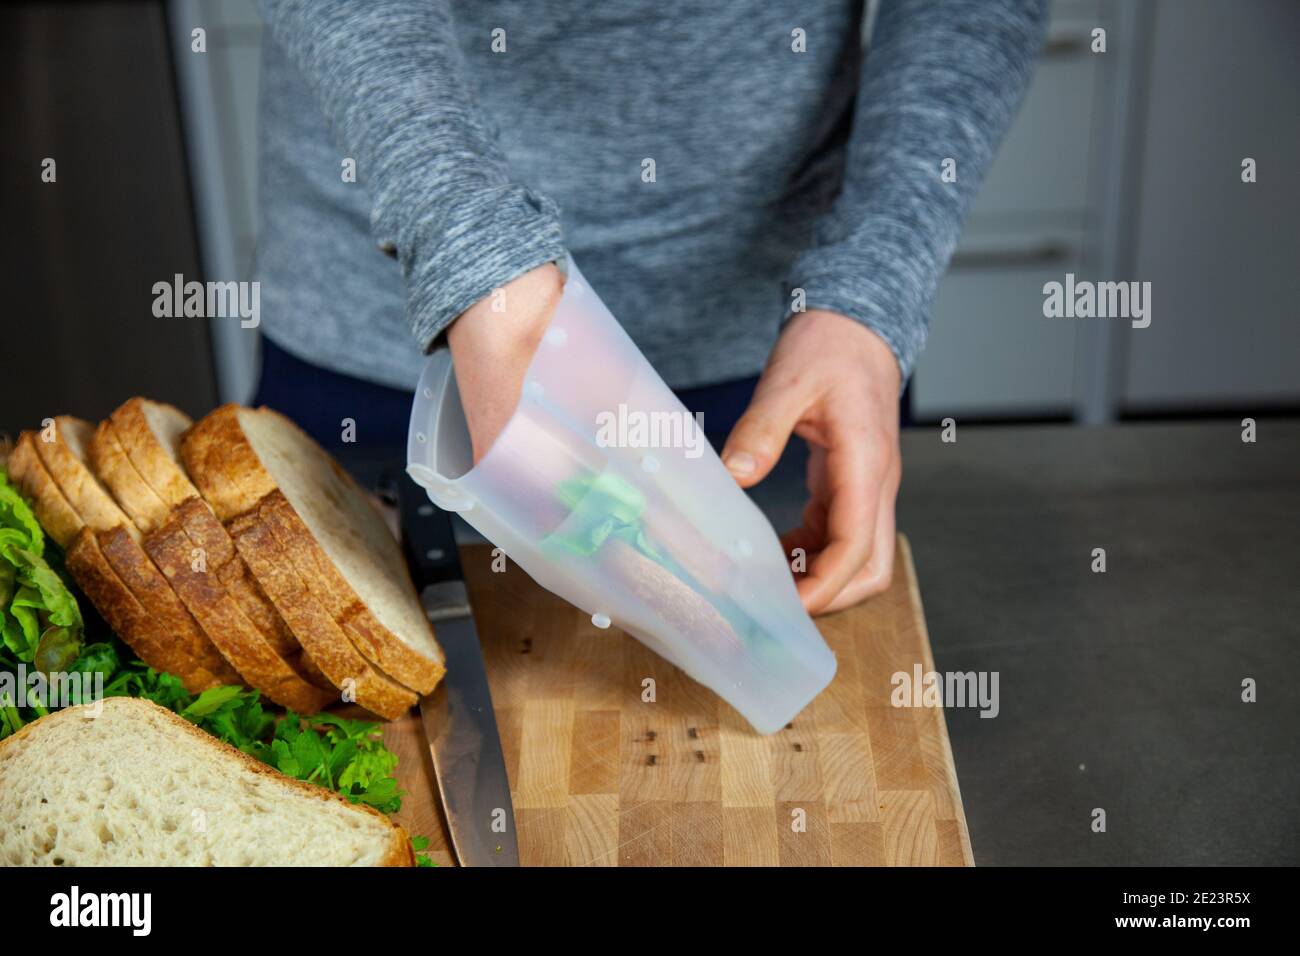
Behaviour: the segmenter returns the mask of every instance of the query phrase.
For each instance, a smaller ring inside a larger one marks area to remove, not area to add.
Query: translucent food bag
[[[781,545],[768,521],[726,470],[698,427],[570,261],[562,299],[527,374],[518,409],[476,467],[449,352],[432,354],[417,386],[408,439],[408,472],[441,508],[457,512],[540,584],[590,614],[597,627],[619,626],[729,702],[760,732],[771,733],[785,725],[828,684],[837,662],[800,603]]]

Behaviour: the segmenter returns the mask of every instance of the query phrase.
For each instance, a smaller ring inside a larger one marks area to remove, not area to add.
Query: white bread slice
[[[0,744],[0,865],[125,866],[215,865],[220,866],[410,866],[414,860],[406,832],[374,809],[352,803],[325,788],[288,778],[153,703],[139,699],[115,697],[104,700],[98,717],[94,705],[63,709],[26,726]]]
[[[174,507],[199,494],[180,463],[180,443],[182,434],[192,425],[192,420],[183,412],[169,404],[134,397],[115,409],[109,419],[126,455],[142,478],[165,504]]]
[[[309,593],[323,607],[365,658],[403,685],[422,694],[430,692],[444,674],[443,656],[412,583],[400,549],[367,495],[333,459],[290,420],[269,409],[248,409],[226,404],[199,421],[182,437],[181,454],[189,475],[224,523],[254,512],[272,531]],[[281,601],[273,599],[302,641],[306,641]],[[333,675],[314,647],[307,648],[325,673]],[[261,580],[257,567],[244,555],[255,575]]]
[[[240,683],[239,675],[214,648],[129,531],[135,530],[125,521],[106,528],[89,526],[79,507],[87,498],[93,503],[87,507],[103,520],[113,518],[115,505],[105,505],[92,488],[103,494],[94,478],[74,456],[70,464],[62,455],[54,457],[63,469],[73,471],[66,484],[82,497],[70,500],[34,448],[41,442],[32,432],[23,432],[9,464],[10,473],[26,496],[32,499],[37,518],[55,541],[66,549],[66,567],[108,623],[148,666],[176,675],[192,694],[222,683]]]

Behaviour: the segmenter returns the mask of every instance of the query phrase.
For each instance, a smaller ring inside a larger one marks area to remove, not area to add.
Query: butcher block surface
[[[833,683],[785,729],[767,737],[757,735],[728,704],[620,631],[596,629],[588,617],[537,586],[516,566],[495,573],[487,546],[462,548],[462,560],[484,653],[507,765],[524,866],[974,865],[942,709],[891,706],[892,674],[934,667],[907,539],[900,536],[893,585],[885,595],[816,622],[839,661]],[[397,818],[410,832],[429,837],[434,861],[451,864],[430,758],[416,713],[387,726],[385,740],[400,756],[399,778],[406,795]],[[645,678],[654,679],[655,702],[643,701]]]

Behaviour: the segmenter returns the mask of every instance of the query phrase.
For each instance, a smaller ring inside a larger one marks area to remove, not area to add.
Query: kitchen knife
[[[446,658],[447,673],[435,691],[420,700],[421,718],[432,759],[456,858],[462,866],[519,866],[519,856],[511,795],[483,657],[463,579],[450,516],[429,501],[424,490],[404,475],[398,480],[403,535],[408,561],[424,606]]]

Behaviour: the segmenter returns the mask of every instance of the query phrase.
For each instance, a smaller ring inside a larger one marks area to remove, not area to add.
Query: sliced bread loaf
[[[332,686],[314,686],[312,677],[300,672],[301,646],[248,572],[223,527],[200,497],[176,459],[180,435],[191,419],[171,406],[133,397],[97,427],[91,450],[97,474],[145,534],[143,546],[194,618],[246,682],[282,706],[313,714],[336,696]],[[134,457],[128,454],[120,434],[128,432]]]
[[[270,529],[306,590],[368,661],[406,687],[423,694],[432,690],[444,672],[443,656],[412,584],[400,548],[366,494],[329,455],[287,418],[269,409],[248,409],[226,404],[196,423],[182,438],[181,453],[187,472],[224,523],[252,513]],[[241,546],[240,552],[306,647],[306,639]],[[314,647],[307,647],[321,669],[334,678]]]
[[[86,462],[93,430],[85,421],[63,416],[56,419],[55,441],[45,442],[39,434],[24,431],[15,450],[32,449],[18,457],[19,470],[12,472],[34,504],[38,519],[58,542],[68,548],[67,563],[70,572],[117,633],[149,666],[175,674],[192,693],[223,683],[241,683],[240,676],[209,641],[140,544],[140,532],[96,478]]]
[[[107,698],[101,704],[64,709],[28,725],[0,744],[0,791],[6,795],[0,810],[0,864],[11,865],[409,866],[414,861],[406,833],[381,814],[316,785],[290,779],[150,702],[131,698]]]

